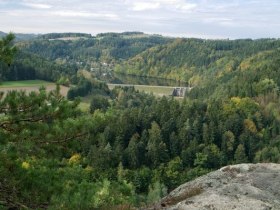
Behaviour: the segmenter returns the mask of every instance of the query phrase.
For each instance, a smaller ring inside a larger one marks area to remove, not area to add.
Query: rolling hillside
[[[109,66],[113,66],[114,64],[133,57],[149,48],[170,42],[170,38],[166,38],[158,35],[149,35],[138,32],[125,32],[123,33],[109,33],[99,34],[95,36],[91,36],[90,34],[74,33],[61,33],[63,34],[56,33],[43,35],[33,40],[19,44],[19,47],[24,51],[42,56],[56,62],[63,63],[67,62],[79,64],[84,67],[88,67],[88,70],[95,67],[97,68],[103,65]]]

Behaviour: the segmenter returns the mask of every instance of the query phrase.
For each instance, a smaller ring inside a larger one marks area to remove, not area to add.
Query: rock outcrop
[[[163,199],[152,209],[179,210],[229,210],[233,209],[238,210],[280,210],[280,164],[264,163],[262,164],[243,164],[227,166],[191,181],[180,186]]]

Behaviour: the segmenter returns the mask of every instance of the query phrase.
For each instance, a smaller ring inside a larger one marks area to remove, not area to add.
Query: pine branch
[[[89,134],[87,133],[82,133],[72,136],[67,136],[69,137],[65,136],[64,138],[57,139],[59,140],[52,141],[48,141],[44,142],[45,141],[40,141],[37,143],[46,144],[51,144],[64,143],[72,140],[76,138],[80,138],[85,136]]]

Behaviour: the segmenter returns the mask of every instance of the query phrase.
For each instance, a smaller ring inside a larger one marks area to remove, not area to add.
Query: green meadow
[[[3,87],[26,87],[37,86],[46,85],[55,84],[53,83],[41,80],[25,80],[23,81],[9,81],[1,82],[0,84],[0,88]]]
[[[135,85],[117,84],[108,84],[109,88],[112,89],[117,86],[123,86],[121,87],[130,86],[134,86],[135,89],[139,91],[143,91],[147,93],[152,93],[156,96],[167,96],[171,95],[174,88],[175,87],[165,86],[159,86],[141,85]]]

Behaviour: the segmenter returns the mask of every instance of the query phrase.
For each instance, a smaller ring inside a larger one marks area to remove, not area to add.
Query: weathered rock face
[[[198,178],[190,182],[183,184],[173,191],[158,204],[154,209],[183,210],[232,210],[230,209],[241,210],[280,210],[280,164],[264,163],[266,164],[244,164],[228,166],[224,167],[217,171],[212,172],[204,176]]]

